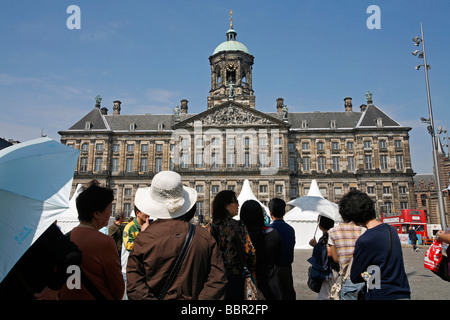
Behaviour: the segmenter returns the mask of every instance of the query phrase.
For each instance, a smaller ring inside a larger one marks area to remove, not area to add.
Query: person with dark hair
[[[125,220],[125,216],[124,212],[121,212],[115,215],[115,222],[109,227],[108,231],[108,235],[112,237],[115,241],[117,246],[118,253],[120,258],[121,254],[123,240],[122,237],[124,227],[123,222]]]
[[[82,258],[81,269],[86,277],[93,285],[104,299],[111,300],[121,300],[124,292],[124,284],[116,244],[113,238],[98,231],[107,225],[111,213],[114,197],[112,189],[101,186],[95,179],[87,186],[82,189],[76,200],[76,205],[80,224],[71,231],[70,236],[70,240],[75,243],[82,253]],[[82,281],[80,289],[69,289],[66,284],[61,291],[61,299],[66,300],[87,300],[98,299],[99,296],[86,288],[85,284]]]
[[[278,231],[282,242],[282,249],[281,260],[279,266],[279,277],[284,299],[287,300],[296,300],[296,293],[293,285],[292,264],[294,260],[295,236],[295,229],[285,222],[284,219],[286,205],[285,201],[279,198],[274,198],[269,201],[269,209],[273,222],[268,226]]]
[[[366,288],[362,290],[365,294],[365,300],[385,300],[410,299],[410,287],[405,271],[401,243],[395,228],[376,219],[376,215],[374,202],[367,194],[357,190],[353,190],[344,195],[339,204],[339,211],[356,224],[367,229],[356,241],[351,270],[350,274],[350,278],[353,283],[358,283],[366,281]]]
[[[135,204],[142,212],[155,218],[153,222],[135,238],[133,249],[130,253],[127,266],[127,295],[130,300],[171,300],[175,299],[190,300],[219,300],[225,298],[226,282],[225,270],[220,251],[212,236],[205,228],[197,227],[189,222],[195,214],[197,198],[196,190],[183,185],[181,176],[177,173],[172,171],[161,171],[153,177],[151,186],[147,188],[139,188],[136,193]],[[177,258],[188,235],[192,235],[191,241],[184,258],[181,262],[177,264]],[[169,276],[176,269],[174,276]],[[178,270],[173,267],[179,265]],[[173,278],[171,282],[166,281]]]
[[[322,235],[317,242],[314,237],[309,243],[313,248],[314,246],[312,256],[308,261],[312,264],[312,268],[316,268],[316,270],[320,270],[317,274],[322,281],[318,294],[318,300],[327,300],[330,298],[331,288],[338,276],[339,267],[337,263],[335,263],[331,257],[331,251],[328,242],[329,236],[328,231],[334,227],[335,221],[325,216],[319,215],[318,218],[318,228],[322,231]]]
[[[212,221],[207,227],[217,243],[222,255],[228,282],[225,300],[244,300],[244,270],[245,266],[252,274],[254,272],[256,259],[255,250],[251,241],[245,224],[241,221],[232,218],[238,215],[239,206],[235,192],[230,190],[222,190],[214,198],[212,205]]]
[[[347,211],[343,210],[340,206],[339,210],[343,223],[342,221],[339,225],[332,228],[328,231],[329,237],[328,243],[330,247],[331,255],[335,262],[339,263],[340,269],[339,275],[340,275],[342,281],[341,285],[342,285],[339,298],[341,300],[357,300],[358,292],[362,289],[363,283],[353,284],[348,276],[350,271],[349,267],[352,260],[355,244],[360,235],[364,232],[364,228],[356,225],[351,221]]]
[[[413,251],[417,252],[420,249],[417,247],[417,243],[418,239],[417,236],[416,231],[413,226],[410,226],[408,230],[408,236],[411,243],[413,247]]]
[[[282,300],[283,296],[279,279],[279,266],[281,261],[282,247],[281,237],[276,229],[265,226],[265,216],[263,208],[256,200],[246,200],[242,206],[240,213],[240,218],[244,223],[249,231],[250,237],[256,251],[256,259],[255,274],[257,285],[267,300]]]

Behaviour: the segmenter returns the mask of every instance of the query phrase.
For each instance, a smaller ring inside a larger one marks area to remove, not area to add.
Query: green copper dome
[[[236,31],[232,28],[231,28],[226,33],[227,37],[227,41],[223,42],[214,49],[213,55],[220,52],[227,51],[241,51],[250,54],[249,50],[248,49],[245,45],[240,42],[236,41],[236,35],[237,35]]]

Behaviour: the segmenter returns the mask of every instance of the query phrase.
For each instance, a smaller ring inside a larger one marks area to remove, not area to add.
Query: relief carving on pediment
[[[236,125],[272,125],[276,123],[267,118],[249,111],[233,106],[229,106],[220,108],[214,112],[208,114],[201,118],[195,120],[195,122],[201,121],[203,126],[213,126]],[[192,126],[194,125],[194,121],[187,124],[187,126]]]

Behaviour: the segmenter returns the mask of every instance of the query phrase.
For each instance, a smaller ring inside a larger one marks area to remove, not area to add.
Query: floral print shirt
[[[212,221],[207,227],[211,234],[215,239],[221,251],[226,271],[227,274],[240,275],[243,273],[244,263],[250,272],[254,272],[255,268],[256,258],[255,250],[245,225],[242,221],[236,220],[228,216],[226,218],[218,222]]]

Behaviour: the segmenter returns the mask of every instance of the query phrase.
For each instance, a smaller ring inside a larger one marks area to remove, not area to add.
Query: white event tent
[[[239,211],[238,215],[234,218],[239,220],[241,208],[245,201],[250,200],[254,200],[258,202],[263,208],[267,216],[270,220],[270,212],[268,207],[263,204],[257,199],[252,190],[250,185],[249,180],[246,179],[243,184],[241,191],[238,197],[237,198],[239,205]]]

